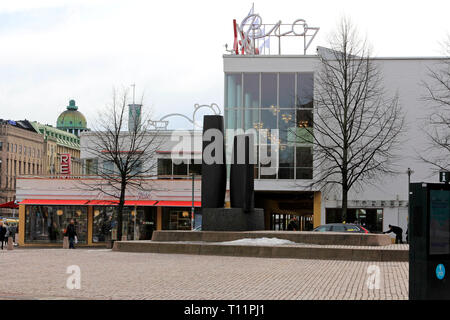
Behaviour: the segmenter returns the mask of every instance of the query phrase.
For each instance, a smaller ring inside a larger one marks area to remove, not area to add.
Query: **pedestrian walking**
[[[75,249],[74,244],[76,240],[77,235],[73,219],[71,219],[70,222],[71,223],[67,226],[65,235],[68,236],[69,242],[69,249]]]
[[[6,229],[6,231],[4,237],[5,246],[7,246],[8,242],[8,238],[10,235],[10,228],[11,228],[8,223],[9,222],[5,222],[4,226]]]
[[[398,244],[398,243],[402,244],[402,236],[403,232],[402,228],[401,228],[397,226],[389,225],[389,230],[382,233],[385,234],[393,232],[396,236],[396,240],[395,243]]]
[[[288,231],[298,231],[299,227],[298,228],[297,218],[295,215],[290,221],[287,228]]]
[[[4,226],[2,221],[0,221],[0,235],[1,249],[3,250],[4,241],[6,232],[7,230]]]

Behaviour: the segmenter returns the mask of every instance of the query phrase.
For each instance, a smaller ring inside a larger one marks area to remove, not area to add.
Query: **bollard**
[[[9,237],[8,238],[7,250],[13,250],[13,239],[11,236]]]
[[[63,241],[63,249],[69,249],[69,238],[66,236],[64,236]]]

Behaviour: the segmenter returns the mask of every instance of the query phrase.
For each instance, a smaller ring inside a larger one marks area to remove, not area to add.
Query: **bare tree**
[[[314,107],[315,111],[312,121],[313,133],[307,139],[304,135],[297,135],[297,138],[308,140],[313,144],[315,175],[312,183],[324,187],[342,187],[342,212],[343,222],[347,219],[348,192],[356,186],[362,187],[364,183],[372,183],[386,175],[395,173],[395,156],[393,151],[398,143],[405,122],[396,96],[388,97],[382,85],[380,71],[370,56],[370,51],[365,40],[360,40],[355,28],[347,18],[342,18],[329,43],[330,49],[319,48],[320,65],[315,77]]]
[[[428,80],[423,82],[426,90],[426,95],[424,98],[429,104],[431,111],[424,127],[425,132],[429,143],[425,154],[418,155],[422,160],[430,164],[437,170],[450,170],[450,34],[447,40],[444,44],[444,51],[445,57],[438,62],[434,67],[428,69]]]
[[[123,210],[127,192],[130,188],[140,190],[150,191],[152,175],[157,163],[155,157],[156,152],[161,143],[157,129],[149,130],[149,112],[141,112],[128,121],[128,106],[131,102],[128,96],[128,90],[114,91],[111,104],[101,111],[92,131],[88,136],[89,140],[85,147],[86,151],[92,158],[96,158],[98,163],[95,174],[100,178],[98,183],[85,185],[91,190],[95,190],[119,200],[117,208],[117,239],[120,240],[122,236]]]

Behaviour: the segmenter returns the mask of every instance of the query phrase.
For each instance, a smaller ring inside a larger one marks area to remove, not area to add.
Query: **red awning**
[[[85,200],[74,200],[68,199],[70,200],[64,199],[51,199],[53,200],[45,199],[26,199],[22,201],[18,204],[24,205],[22,204],[33,205],[84,205],[89,201]]]
[[[22,201],[21,200],[20,204],[31,205],[82,205],[105,206],[113,206],[118,205],[119,200],[84,200],[62,199],[26,199]],[[179,207],[191,207],[193,202],[189,201],[166,201],[144,200],[126,200],[124,206],[156,206]],[[194,203],[195,207],[201,207],[201,202],[196,200]]]
[[[5,202],[7,203],[0,204],[0,208],[8,208],[15,209],[19,207],[19,205],[15,204],[14,200],[9,202]]]
[[[153,206],[158,201],[150,200],[126,200],[124,204],[124,206]],[[86,205],[107,206],[113,206],[118,205],[119,201],[117,200],[91,200],[86,202]]]
[[[174,207],[192,207],[192,201],[157,201],[159,202],[155,205],[157,206]],[[194,206],[197,207],[201,207],[201,202],[199,201],[194,201]]]

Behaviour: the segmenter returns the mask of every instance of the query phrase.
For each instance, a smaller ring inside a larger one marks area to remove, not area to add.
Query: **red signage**
[[[60,173],[63,174],[71,174],[71,154],[61,154]]]

